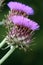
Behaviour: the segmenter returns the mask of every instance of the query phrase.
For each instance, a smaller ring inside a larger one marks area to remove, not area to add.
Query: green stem
[[[15,49],[15,47],[13,45],[12,48],[0,59],[0,65],[12,54]]]
[[[2,42],[0,44],[0,48],[4,45],[8,37],[7,35]]]
[[[0,59],[0,65],[12,54],[16,47],[17,48],[19,46],[11,46],[9,51]],[[0,44],[0,48],[5,44],[8,37],[7,35],[2,42]],[[8,44],[8,43],[7,42],[7,44]]]

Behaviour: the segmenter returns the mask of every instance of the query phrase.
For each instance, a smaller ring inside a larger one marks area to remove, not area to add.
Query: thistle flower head
[[[10,17],[8,22],[5,23],[10,23],[8,27],[8,31],[9,29],[8,34],[8,43],[9,41],[11,45],[12,44],[20,46],[22,48],[23,48],[25,47],[23,46],[28,47],[28,45],[32,40],[32,34],[33,36],[32,32],[34,32],[34,31],[39,29],[39,27],[38,23],[34,22],[34,21],[22,16],[15,16],[17,15],[13,16]],[[13,25],[12,26],[12,24],[13,24]]]
[[[27,15],[33,15],[34,13],[34,11],[31,7],[21,3],[17,2],[12,2],[12,1],[7,4],[7,5],[10,9],[11,10],[17,10],[25,12]]]
[[[25,16],[32,15],[34,14],[34,10],[30,7],[24,4],[17,2],[11,2],[13,1],[10,2],[7,4],[11,11],[10,11],[8,16],[6,17],[8,17],[6,23],[6,27],[8,27],[8,42],[10,42],[10,44],[14,45],[12,44],[20,46],[22,48],[23,48],[25,47],[23,46],[28,47],[28,45],[32,40],[32,34],[33,36],[32,32],[34,32],[34,31],[39,29],[39,27],[38,23],[37,23],[34,21],[30,19],[27,19],[29,18]]]

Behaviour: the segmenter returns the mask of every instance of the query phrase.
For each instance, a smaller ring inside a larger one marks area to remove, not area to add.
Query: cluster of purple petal
[[[39,27],[38,23],[37,23],[34,21],[29,19],[22,16],[13,16],[10,18],[11,20],[14,24],[27,27],[34,31],[38,29],[39,29]]]
[[[12,2],[12,1],[8,3],[7,6],[11,9],[9,10],[14,10],[12,9],[16,10],[20,10],[24,12],[28,15],[33,15],[34,13],[34,11],[31,7],[21,3],[17,2]]]

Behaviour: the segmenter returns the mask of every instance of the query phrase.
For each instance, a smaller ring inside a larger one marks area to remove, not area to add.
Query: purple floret
[[[13,16],[9,18],[13,23],[18,25],[27,27],[34,31],[38,29],[39,29],[39,27],[38,23],[34,22],[34,21],[29,19],[22,16]]]
[[[7,4],[7,5],[10,9],[10,10],[14,9],[15,10],[20,10],[24,12],[28,15],[33,15],[34,13],[34,11],[31,7],[21,3],[17,2],[12,2],[12,1]]]

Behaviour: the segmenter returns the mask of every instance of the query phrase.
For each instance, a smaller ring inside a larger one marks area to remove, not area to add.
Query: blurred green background
[[[33,7],[33,8],[35,12],[35,14],[31,16],[29,16],[29,18],[39,23],[40,27],[41,28],[37,31],[35,33],[34,37],[36,38],[33,43],[36,45],[32,45],[29,50],[30,51],[25,52],[22,50],[16,49],[13,53],[2,65],[10,65],[8,64],[13,65],[43,65],[43,0],[5,0],[5,4],[6,3],[3,8],[1,12],[0,13],[0,21],[5,17],[3,16],[7,14],[9,9],[6,4],[10,1],[15,1],[23,3],[32,7]],[[0,43],[6,35],[6,30],[4,26],[0,26]],[[0,57],[1,57],[9,50],[4,50],[3,52],[0,48]],[[30,50],[31,48],[32,50],[33,51]]]

